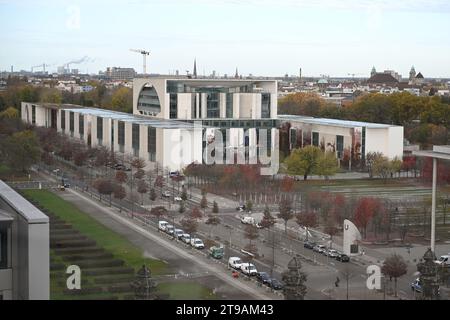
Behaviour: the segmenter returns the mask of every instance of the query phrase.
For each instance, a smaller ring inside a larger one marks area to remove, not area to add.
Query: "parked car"
[[[338,254],[337,250],[331,249],[329,249],[326,254],[326,255],[331,258],[335,258],[339,255]]]
[[[185,233],[185,234],[182,235],[181,240],[187,244],[190,244],[191,237],[190,235]]]
[[[203,249],[205,248],[204,244],[202,240],[198,238],[191,238],[191,244],[194,248],[199,249]]]
[[[258,274],[256,276],[257,281],[263,283],[261,284],[270,285],[270,283],[271,279],[268,273],[264,272],[258,272]]]
[[[439,265],[441,265],[450,266],[450,254],[446,255],[440,256],[439,260],[436,260],[435,263]]]
[[[175,196],[174,199],[174,201],[182,201],[182,198],[179,196]]]
[[[336,255],[336,260],[343,262],[348,262],[350,261],[350,257],[347,255],[343,253],[339,252],[338,253],[337,257]]]
[[[173,235],[174,231],[174,229],[175,229],[173,225],[168,224],[166,227],[166,228],[165,232],[169,234],[169,235]]]
[[[322,253],[326,250],[326,246],[324,245],[316,245],[313,249],[313,251],[318,253]]]
[[[243,273],[250,276],[256,276],[258,272],[255,266],[251,263],[245,263],[241,264],[241,269],[242,273]]]
[[[275,290],[282,290],[284,288],[284,284],[278,280],[274,278],[272,279],[271,279],[270,283],[270,287]]]
[[[316,245],[316,243],[310,241],[306,241],[305,243],[304,241],[304,248],[311,249],[313,249]]]
[[[166,191],[162,192],[162,197],[166,197],[167,198],[171,197],[171,195],[169,191]]]
[[[181,239],[182,235],[183,237],[184,231],[181,229],[176,229],[174,230],[175,236],[179,239]]]
[[[241,219],[241,223],[246,224],[255,224],[255,219],[253,217],[247,216],[242,216]]]
[[[240,270],[241,266],[243,262],[242,261],[239,257],[230,257],[228,261],[228,266],[237,270]]]
[[[165,232],[166,230],[167,225],[168,225],[170,224],[166,221],[159,221],[158,224],[158,229]]]
[[[237,211],[242,212],[246,210],[246,206],[245,205],[241,205],[237,207],[236,210]]]

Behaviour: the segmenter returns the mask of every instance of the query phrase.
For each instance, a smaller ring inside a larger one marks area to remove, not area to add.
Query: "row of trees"
[[[22,81],[16,81],[7,86],[7,90],[0,92],[0,112],[10,107],[20,110],[21,102],[25,101],[27,102],[58,103],[56,104],[65,103],[76,104],[86,106],[97,107],[131,113],[132,111],[132,89],[122,86],[109,89],[99,82],[95,81],[91,81],[85,84],[93,86],[93,90],[88,92],[74,93],[67,91],[62,91],[55,88],[56,82],[52,82],[48,83],[49,87],[39,87],[30,85]]]

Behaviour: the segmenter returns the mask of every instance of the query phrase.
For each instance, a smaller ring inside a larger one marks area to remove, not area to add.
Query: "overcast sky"
[[[0,0],[0,70],[21,69],[29,70],[32,66],[44,63],[52,65],[50,71],[56,70],[57,66],[86,57],[80,65],[72,64],[70,68],[78,68],[83,72],[95,73],[109,66],[132,67],[142,73],[142,57],[128,50],[132,48],[151,50],[147,71],[153,73],[174,73],[177,69],[182,74],[191,69],[196,56],[198,74],[209,74],[214,70],[221,75],[234,75],[236,66],[242,75],[280,76],[287,73],[297,75],[301,67],[305,76],[319,76],[323,74],[333,76],[368,76],[373,65],[379,70],[393,69],[406,77],[412,65],[426,77],[450,77],[450,0],[223,0],[61,0]]]

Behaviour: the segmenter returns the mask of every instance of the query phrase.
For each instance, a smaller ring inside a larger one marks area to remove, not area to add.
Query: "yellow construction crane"
[[[150,53],[151,52],[141,49],[130,49],[130,51],[142,54],[143,58],[143,73],[145,76],[146,72],[146,58]]]

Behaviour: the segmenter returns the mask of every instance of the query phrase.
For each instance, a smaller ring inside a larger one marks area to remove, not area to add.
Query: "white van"
[[[158,224],[158,229],[162,231],[166,231],[166,229],[167,225],[168,225],[170,224],[166,221],[159,221]]]
[[[230,257],[228,261],[229,268],[230,267],[239,270],[241,269],[242,261],[239,257]]]
[[[241,271],[245,274],[250,276],[254,276],[258,273],[256,268],[253,264],[249,263],[243,263],[241,266]]]

